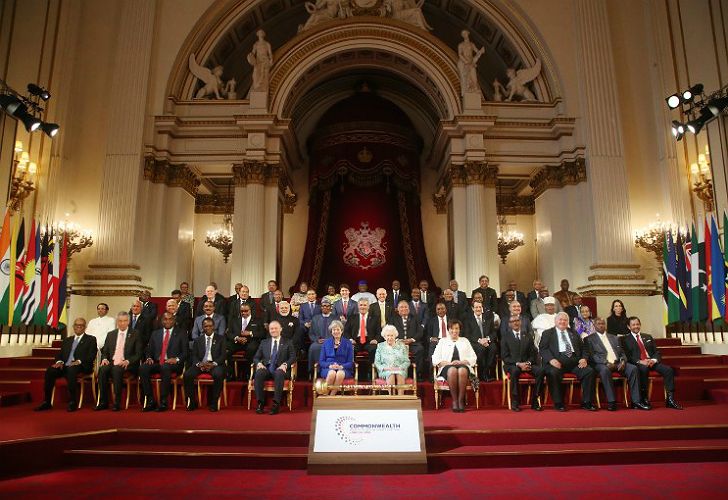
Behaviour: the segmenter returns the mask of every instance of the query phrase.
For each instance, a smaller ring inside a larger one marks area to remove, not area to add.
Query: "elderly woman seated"
[[[432,356],[432,365],[438,369],[438,380],[447,381],[452,398],[452,411],[460,413],[465,412],[465,394],[470,375],[474,375],[474,367],[477,362],[477,357],[468,339],[461,337],[462,323],[458,320],[450,320],[448,327],[449,337],[440,339]]]
[[[342,385],[344,379],[353,377],[354,353],[352,343],[346,340],[342,342],[343,326],[340,321],[334,319],[329,326],[331,336],[323,342],[319,358],[319,364],[321,371],[321,378],[325,378],[328,387],[337,386],[329,390],[329,394],[334,396],[338,391],[338,387]]]
[[[583,339],[596,331],[594,323],[591,317],[591,312],[589,307],[585,305],[581,305],[579,309],[579,314],[574,320],[574,328],[581,338]]]
[[[407,346],[402,342],[397,342],[398,330],[392,325],[385,325],[382,330],[381,334],[385,341],[377,345],[375,356],[374,364],[380,377],[386,380],[388,385],[404,385],[406,380],[407,373],[410,363]],[[398,388],[396,394],[404,394],[404,388]]]

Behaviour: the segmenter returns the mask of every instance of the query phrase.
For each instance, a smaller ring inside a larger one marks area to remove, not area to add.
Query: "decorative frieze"
[[[228,194],[198,194],[195,199],[195,213],[200,214],[221,214],[232,213],[234,205],[234,193]]]
[[[160,160],[147,155],[145,159],[144,172],[144,179],[156,183],[161,183],[171,187],[180,187],[193,196],[196,196],[198,188],[201,182],[195,173],[186,165],[170,165],[168,161],[164,159]]]
[[[549,189],[556,188],[561,188],[567,185],[575,185],[586,181],[586,168],[584,158],[577,158],[576,160],[565,162],[558,166],[546,166],[536,174],[529,184],[533,191],[534,198],[538,198],[544,192]]]
[[[524,196],[520,196],[513,193],[499,193],[496,195],[497,211],[497,215],[535,215],[535,197],[531,195]]]

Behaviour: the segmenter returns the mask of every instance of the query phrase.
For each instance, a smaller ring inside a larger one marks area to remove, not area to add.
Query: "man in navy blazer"
[[[424,328],[425,327],[430,316],[430,309],[427,304],[424,303],[420,300],[421,296],[421,291],[417,288],[413,288],[411,292],[411,299],[407,302],[411,313],[417,320],[420,325]]]
[[[273,404],[269,414],[274,415],[279,414],[285,380],[290,379],[291,369],[296,360],[296,350],[291,342],[280,336],[282,328],[280,324],[274,320],[269,325],[269,332],[270,336],[262,341],[254,357],[253,361],[256,367],[254,374],[254,385],[257,403],[256,413],[262,414],[264,410],[266,397],[264,389],[265,380],[274,379],[274,391]]]
[[[356,314],[358,310],[356,301],[351,300],[349,286],[345,284],[341,284],[340,291],[341,299],[333,303],[333,314],[345,325],[347,320],[352,316]]]
[[[215,307],[214,303],[207,300],[203,306],[203,314],[195,318],[194,324],[191,335],[192,342],[200,336],[203,331],[202,326],[203,319],[209,318],[213,320],[214,326],[214,330],[216,334],[224,337],[226,328],[226,321],[223,315],[215,312]]]
[[[374,362],[378,342],[384,342],[381,332],[379,317],[370,313],[369,307],[369,300],[366,298],[360,298],[357,304],[357,313],[351,316],[345,325],[344,330],[344,337],[349,339],[355,348],[355,352],[363,351],[367,351],[370,367]],[[365,380],[369,379],[370,370],[363,370],[362,373]],[[362,319],[364,324],[364,328],[362,332]]]
[[[202,321],[203,335],[199,336],[193,343],[191,351],[191,364],[184,374],[184,384],[187,401],[187,411],[194,411],[198,405],[194,396],[196,379],[202,374],[211,374],[213,381],[212,391],[208,394],[208,407],[211,412],[217,411],[217,403],[222,390],[225,373],[225,337],[215,333],[215,325],[213,319],[205,317]]]
[[[332,306],[330,300],[325,297],[321,300],[321,313],[313,317],[309,331],[309,339],[311,343],[309,347],[308,360],[309,374],[312,375],[314,366],[319,360],[322,344],[331,334],[329,330],[329,326],[335,317],[332,313]]]
[[[315,291],[310,288],[307,292],[307,301],[301,304],[299,310],[299,318],[301,326],[306,333],[310,327],[313,317],[321,313],[321,309],[316,300],[317,296]]]
[[[422,380],[425,373],[425,358],[424,335],[423,328],[414,315],[410,313],[410,309],[407,301],[403,300],[397,305],[397,310],[390,323],[397,328],[398,334],[398,339],[408,345],[411,354],[416,364],[418,379]]]
[[[144,412],[155,411],[163,412],[167,410],[167,402],[171,387],[172,373],[181,376],[187,356],[188,344],[186,331],[182,328],[175,325],[175,315],[166,311],[161,318],[162,328],[153,332],[146,350],[146,358],[140,367],[140,381],[145,399]],[[161,375],[160,399],[158,407],[152,390],[151,375],[157,373]]]
[[[67,381],[67,387],[69,392],[68,407],[69,412],[77,411],[78,403],[78,388],[77,375],[82,374],[91,374],[97,351],[96,337],[85,334],[86,326],[86,320],[80,317],[75,319],[73,325],[74,335],[64,339],[60,351],[52,365],[45,370],[45,399],[35,410],[40,411],[50,410],[52,407],[50,402],[53,389],[58,378],[64,377]]]
[[[249,303],[245,303],[240,306],[240,313],[235,315],[230,315],[231,320],[226,333],[227,346],[227,375],[229,381],[234,377],[233,354],[236,352],[245,351],[245,359],[247,363],[251,362],[260,342],[265,336],[265,330],[261,321],[252,315],[252,308]],[[235,306],[235,301],[230,305]]]

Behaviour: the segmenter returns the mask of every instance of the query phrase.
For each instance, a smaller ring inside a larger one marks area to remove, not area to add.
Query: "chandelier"
[[[12,175],[8,205],[11,213],[17,212],[21,209],[26,198],[32,194],[36,189],[34,183],[37,172],[37,166],[35,162],[30,162],[29,153],[23,149],[23,143],[16,140],[14,148],[13,174]]]
[[[663,253],[663,249],[665,242],[666,233],[671,230],[671,225],[660,220],[659,214],[656,214],[656,221],[651,223],[645,228],[635,231],[635,240],[634,238],[635,247],[643,249],[654,254],[654,256],[658,263],[658,267],[662,267]]]
[[[714,199],[712,182],[710,176],[710,153],[709,148],[706,144],[704,154],[699,154],[697,163],[691,163],[691,176],[694,181],[693,187],[693,191],[696,195],[703,203],[705,211],[709,212],[713,211]]]
[[[498,253],[504,265],[509,254],[509,253],[519,247],[524,245],[523,233],[517,232],[513,232],[508,229],[505,215],[500,215],[498,218]]]
[[[207,235],[205,241],[207,245],[220,251],[223,256],[224,263],[228,263],[232,250],[233,237],[232,222],[232,214],[226,213],[223,218],[223,228],[212,231],[207,231]]]
[[[93,239],[91,231],[86,229],[81,228],[78,224],[65,220],[55,224],[54,229],[59,233],[66,238],[67,244],[67,258],[69,262],[73,254],[77,253],[93,245]]]

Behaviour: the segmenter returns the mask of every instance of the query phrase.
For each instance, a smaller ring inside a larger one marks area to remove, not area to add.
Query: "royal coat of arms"
[[[343,231],[348,242],[343,244],[343,260],[349,266],[364,270],[378,267],[382,265],[386,262],[387,243],[383,242],[386,232],[383,228],[378,227],[373,230],[369,228],[369,223],[365,221],[360,224],[359,230],[351,227]]]

